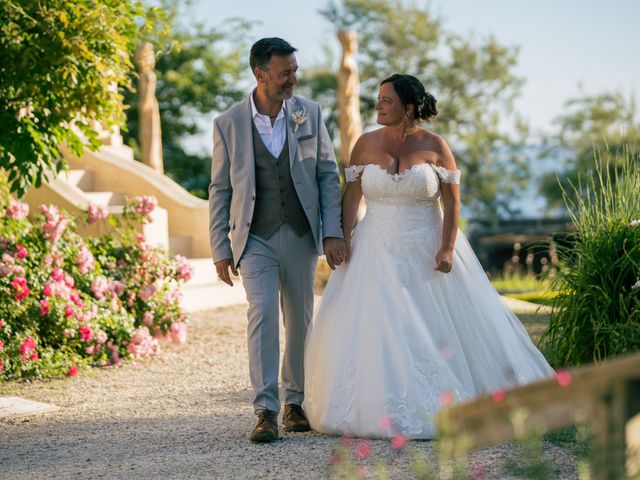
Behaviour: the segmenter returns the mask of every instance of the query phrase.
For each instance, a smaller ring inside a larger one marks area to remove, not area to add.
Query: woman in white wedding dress
[[[532,343],[518,319],[502,303],[463,234],[458,231],[460,172],[445,141],[434,133],[415,125],[436,115],[436,101],[415,77],[396,74],[382,82],[376,107],[380,129],[365,134],[356,142],[346,177],[348,183],[343,198],[343,228],[348,249],[347,262],[333,272],[307,336],[305,351],[305,410],[312,428],[319,432],[360,437],[387,438],[397,434],[416,439],[434,438],[433,420],[444,396],[462,400],[551,376],[555,372]],[[364,193],[367,209],[364,219],[353,229],[359,203]]]

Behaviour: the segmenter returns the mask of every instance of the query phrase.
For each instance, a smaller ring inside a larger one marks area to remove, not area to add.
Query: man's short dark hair
[[[256,67],[265,68],[273,55],[286,56],[293,53],[298,50],[292,46],[286,41],[277,37],[272,37],[270,38],[263,38],[254,43],[250,52],[250,66],[253,71]]]

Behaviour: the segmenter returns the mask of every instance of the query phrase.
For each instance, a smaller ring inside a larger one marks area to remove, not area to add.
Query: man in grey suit
[[[219,278],[231,285],[230,269],[235,275],[240,271],[248,302],[248,343],[250,378],[255,394],[254,411],[260,417],[249,438],[257,442],[270,442],[278,438],[277,415],[280,409],[278,386],[279,342],[279,298],[286,335],[282,369],[282,381],[285,391],[284,425],[286,431],[307,431],[310,427],[301,406],[304,398],[304,341],[313,311],[313,285],[318,254],[323,251],[332,270],[345,259],[345,246],[341,227],[340,182],[332,145],[318,104],[292,94],[297,81],[296,49],[280,38],[264,38],[253,44],[250,55],[250,64],[258,84],[248,98],[218,116],[214,121],[211,183],[209,189],[211,250]]]

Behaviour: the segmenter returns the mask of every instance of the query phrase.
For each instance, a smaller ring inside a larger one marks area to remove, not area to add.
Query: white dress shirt
[[[253,96],[255,91],[250,94],[250,100],[252,112],[252,117],[257,130],[265,146],[274,157],[278,158],[284,146],[286,139],[286,129],[285,116],[284,101],[275,121],[272,127],[269,116],[259,113],[255,105]]]

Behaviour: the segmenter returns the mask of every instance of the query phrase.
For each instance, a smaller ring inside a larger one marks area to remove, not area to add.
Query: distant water
[[[551,218],[566,217],[566,210],[557,208],[550,209],[544,196],[539,193],[539,187],[542,177],[549,172],[559,173],[565,169],[566,162],[570,158],[570,154],[567,150],[539,145],[527,145],[522,147],[521,151],[528,159],[530,168],[531,176],[528,186],[511,202],[512,209],[520,211],[512,218]]]

